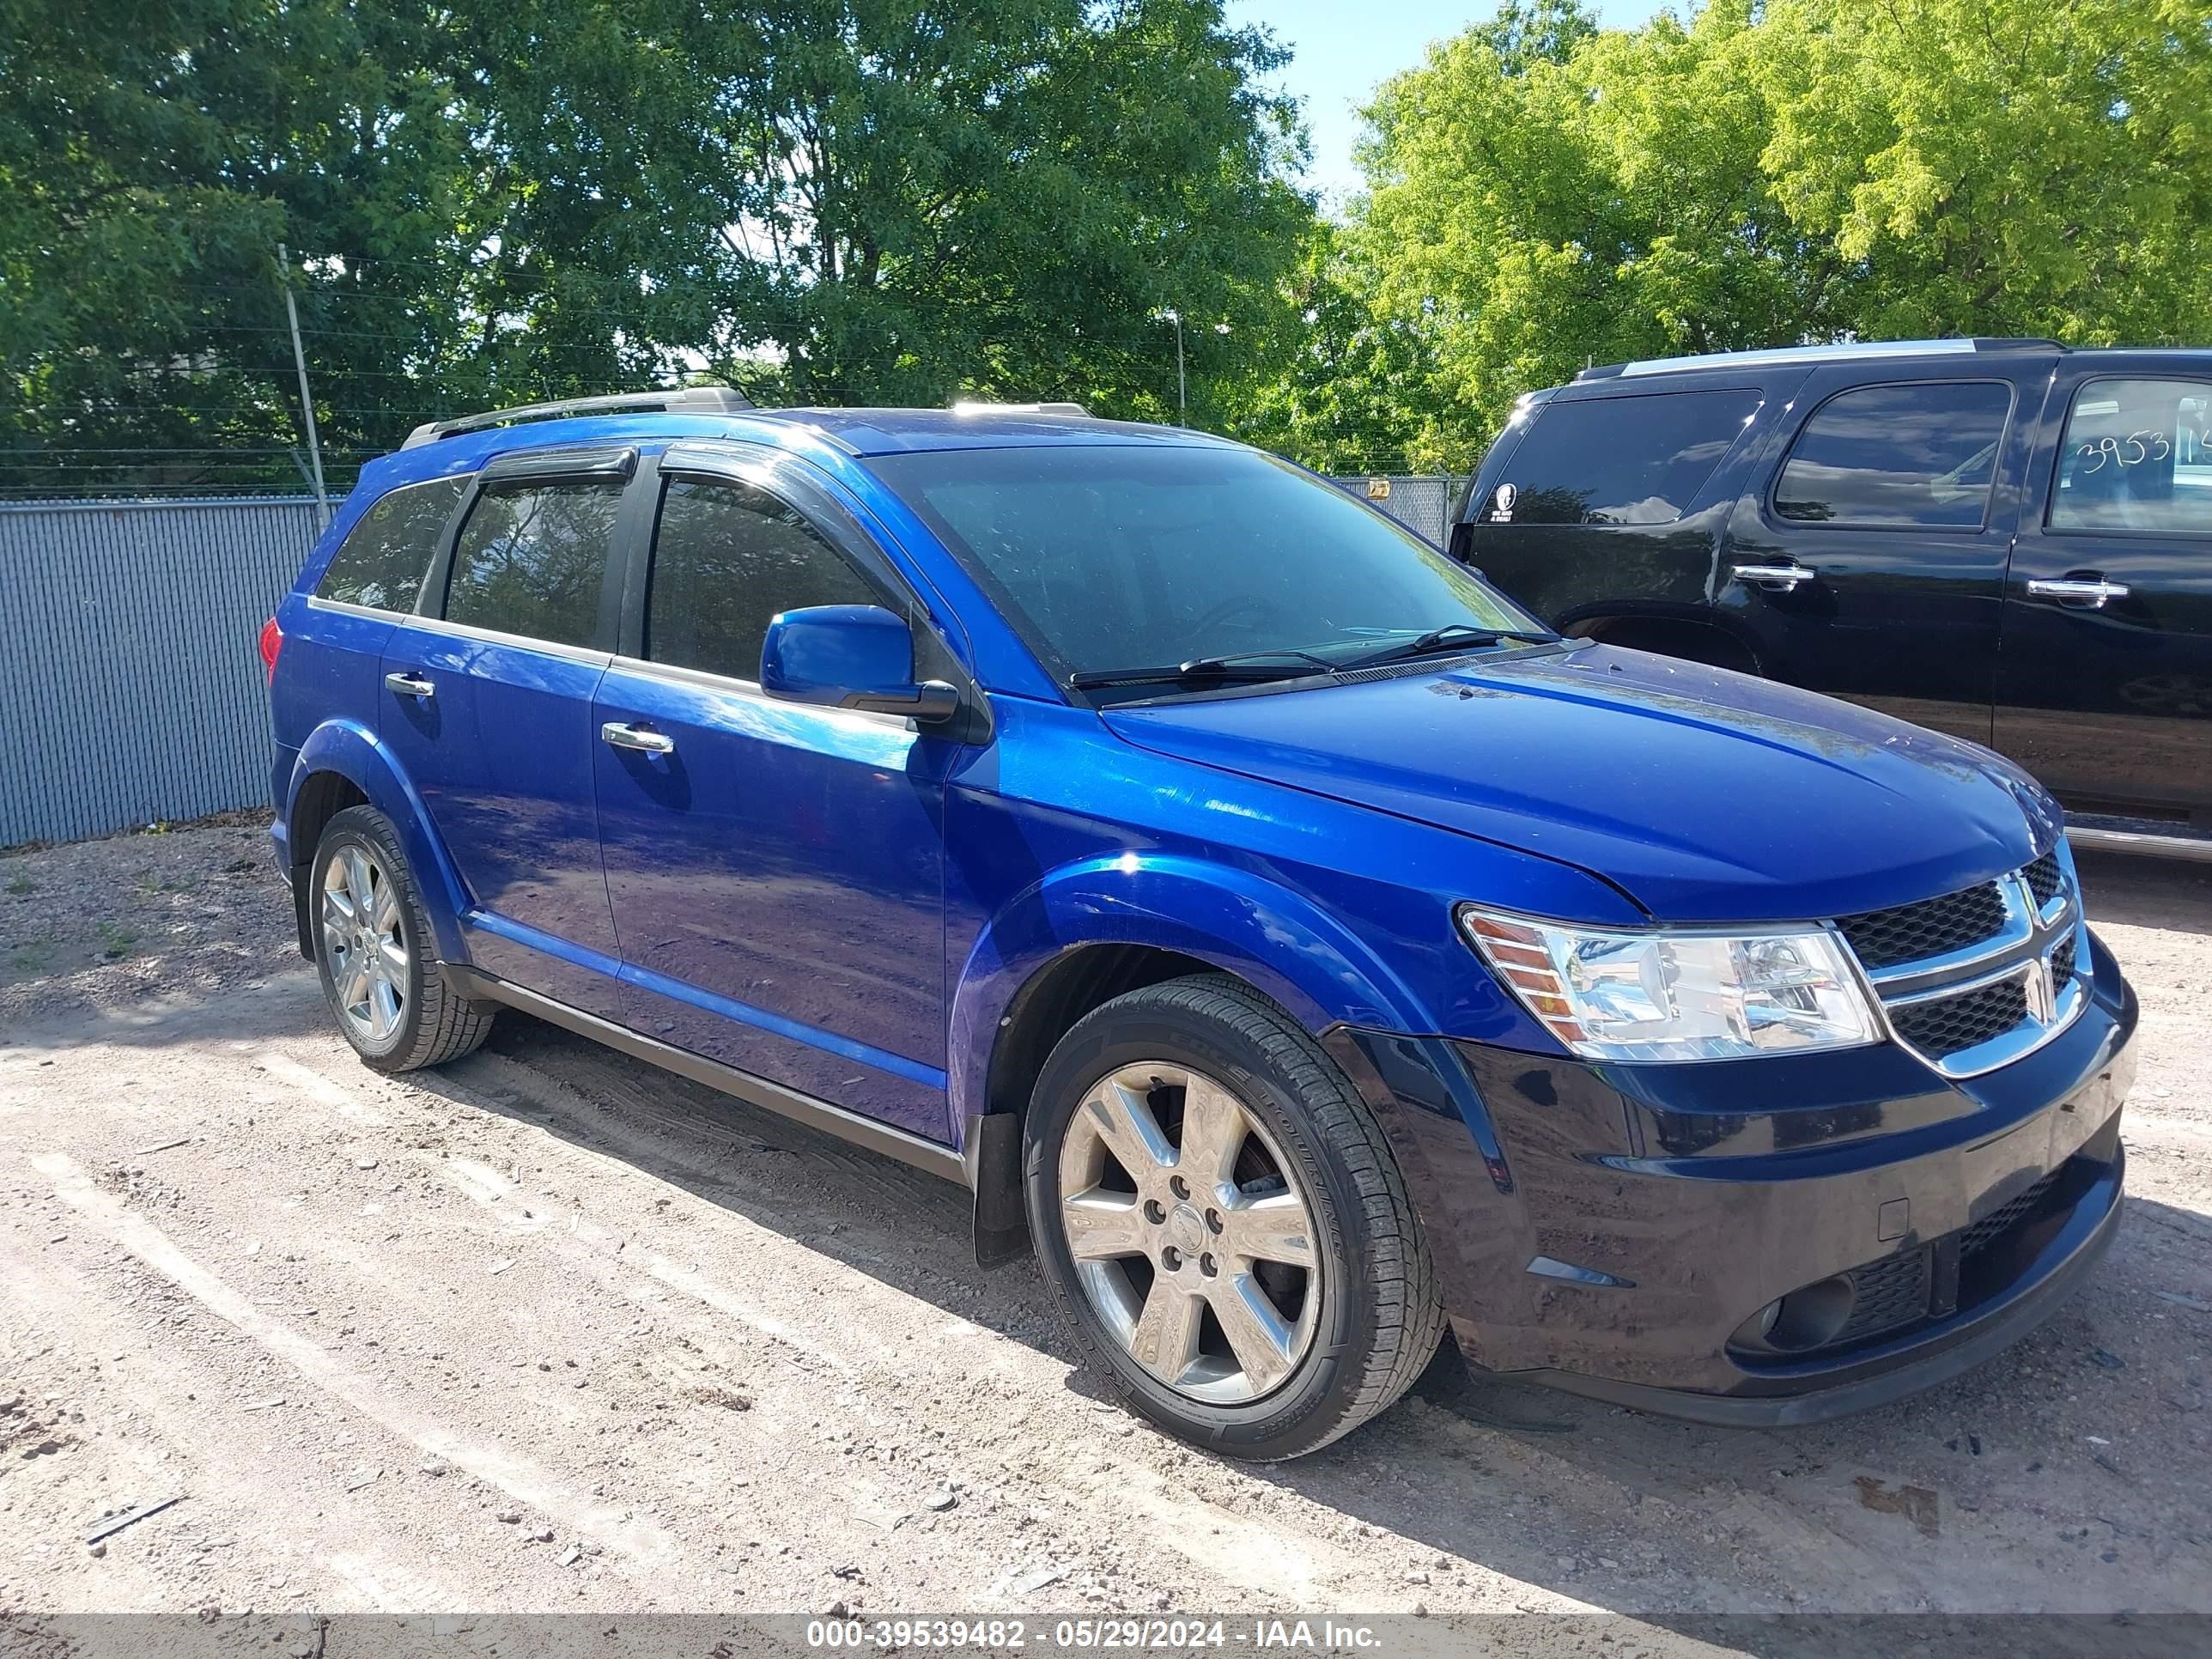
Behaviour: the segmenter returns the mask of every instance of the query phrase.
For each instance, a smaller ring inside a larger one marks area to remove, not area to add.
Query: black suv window
[[[1999,382],[1876,385],[1847,391],[1829,398],[1810,417],[1795,441],[1774,491],[1773,512],[1782,520],[1819,524],[1978,528],[1983,525],[2012,399],[2010,386]]]
[[[401,486],[387,491],[369,507],[336,553],[316,590],[318,598],[393,612],[412,612],[437,540],[468,482],[465,477],[450,477]]]
[[[451,621],[556,644],[587,646],[594,633],[614,522],[624,485],[621,480],[521,486],[486,494],[471,511],[455,547],[445,615]]]
[[[848,562],[793,508],[764,489],[742,483],[671,481],[665,487],[655,539],[647,600],[646,654],[650,659],[749,681],[757,680],[763,644],[769,621],[780,612],[817,605],[884,603],[880,596]]]
[[[1681,516],[1719,465],[1761,401],[1754,391],[1686,392],[1548,403],[1511,456],[1489,501],[1480,504],[1477,523],[1643,525],[1669,522]]]
[[[2106,379],[2087,382],[2076,392],[2070,410],[2048,524],[2056,530],[2129,533],[2144,532],[2212,536],[2212,383],[2145,379]]]

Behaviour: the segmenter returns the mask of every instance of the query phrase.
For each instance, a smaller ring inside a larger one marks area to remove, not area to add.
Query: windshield
[[[1463,568],[1335,488],[1258,452],[1226,447],[1117,445],[959,450],[874,457],[871,468],[931,525],[1062,682],[1092,674],[1215,659],[1285,656],[1288,668],[1310,675],[1442,630],[1546,631]]]

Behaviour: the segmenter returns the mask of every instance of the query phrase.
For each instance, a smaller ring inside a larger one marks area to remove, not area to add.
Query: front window
[[[1545,630],[1462,567],[1339,489],[1258,452],[1229,447],[1120,445],[971,449],[878,457],[872,468],[936,531],[1051,670],[1063,679],[1223,658],[1251,664],[1274,658],[1317,674],[1445,629],[1449,640]]]

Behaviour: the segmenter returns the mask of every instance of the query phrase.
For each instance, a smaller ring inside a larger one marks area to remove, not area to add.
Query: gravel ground
[[[185,1611],[1110,1611],[1621,1612],[1648,1619],[1733,1611],[2212,1610],[2212,881],[2200,868],[2087,859],[2091,909],[2142,995],[2146,1044],[2129,1123],[2131,1198],[2121,1239],[2095,1282],[2041,1331],[1969,1376],[1905,1404],[1812,1431],[1736,1432],[1688,1426],[1467,1376],[1449,1356],[1386,1417],[1311,1460],[1250,1469],[1182,1447],[1111,1407],[1079,1370],[1034,1269],[976,1270],[955,1190],[511,1015],[485,1051],[442,1073],[385,1080],[352,1060],[298,957],[258,820],[0,855],[0,1612]],[[175,1496],[182,1500],[88,1548],[95,1516]]]

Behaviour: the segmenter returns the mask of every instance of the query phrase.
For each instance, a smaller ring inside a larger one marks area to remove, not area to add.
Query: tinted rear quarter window
[[[520,487],[484,494],[471,511],[456,544],[444,614],[449,621],[557,644],[580,647],[589,644],[595,630],[612,530],[624,484],[614,480]]]
[[[2049,523],[2054,530],[2124,534],[2142,532],[2212,537],[2212,382],[2148,379],[2106,379],[2087,382],[2078,390],[2070,407]]]
[[[1736,441],[1761,398],[1753,391],[1711,391],[1548,402],[1505,465],[1489,500],[1476,506],[1477,523],[1640,525],[1670,523],[1687,510]],[[1510,507],[1500,495],[1510,486]]]
[[[672,481],[665,488],[656,535],[647,601],[647,653],[650,659],[749,681],[758,679],[763,642],[769,621],[781,611],[817,605],[882,604],[882,599],[836,550],[793,507],[769,492],[750,485]]]
[[[1978,529],[1983,525],[2012,400],[2010,385],[2000,382],[1934,382],[1864,386],[1837,393],[1814,410],[1794,442],[1773,493],[1775,517],[1792,523]]]
[[[462,477],[450,477],[401,486],[387,491],[368,509],[332,558],[315,591],[319,599],[388,611],[412,612],[436,544],[468,481]]]

